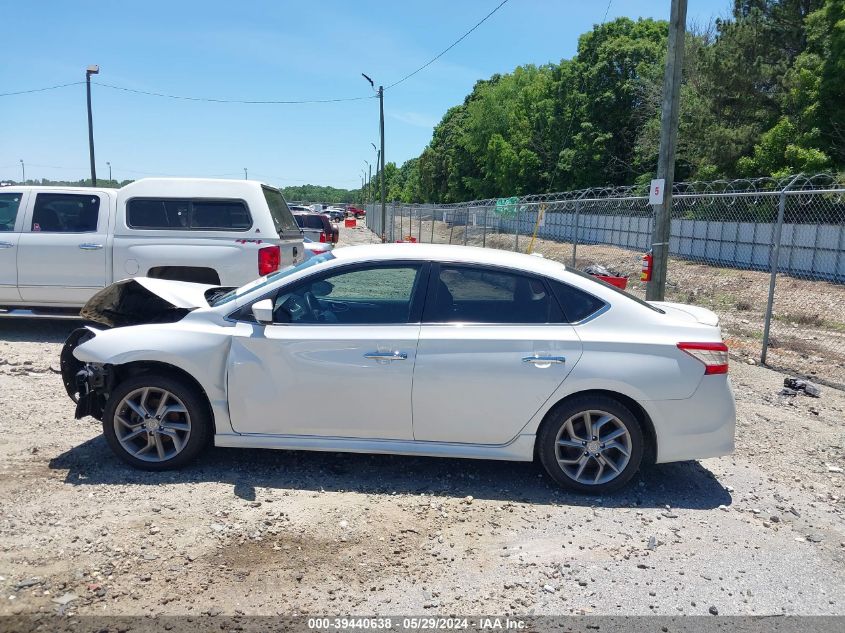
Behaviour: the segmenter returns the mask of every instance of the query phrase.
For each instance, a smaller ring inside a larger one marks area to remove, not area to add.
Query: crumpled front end
[[[85,363],[74,357],[73,352],[77,347],[90,340],[97,334],[97,330],[90,328],[79,328],[71,333],[63,347],[60,358],[60,365],[63,383],[69,396],[76,404],[75,418],[80,419],[89,415],[100,420],[114,382],[114,374],[111,365],[90,363]]]

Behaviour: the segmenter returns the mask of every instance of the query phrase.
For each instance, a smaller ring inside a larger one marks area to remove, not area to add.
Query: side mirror
[[[252,304],[252,312],[254,317],[259,324],[263,324],[265,325],[273,323],[273,301],[270,299],[265,299]]]

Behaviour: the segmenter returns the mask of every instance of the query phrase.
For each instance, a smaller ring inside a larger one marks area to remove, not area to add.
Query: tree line
[[[408,202],[448,202],[648,182],[656,170],[668,22],[649,19],[621,18],[599,25],[579,38],[576,56],[556,64],[520,66],[510,73],[479,80],[464,101],[446,112],[422,154],[398,166],[389,162],[385,167],[387,199]],[[676,180],[708,180],[845,169],[845,0],[734,0],[731,18],[691,27],[686,35]],[[379,195],[379,178],[373,177],[376,200]]]

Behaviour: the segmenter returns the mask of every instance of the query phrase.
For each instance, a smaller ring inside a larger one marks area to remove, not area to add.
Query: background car
[[[330,243],[320,242],[316,242],[307,237],[303,237],[303,245],[306,257],[306,259],[319,255],[321,255],[332,250],[334,246]]]
[[[347,215],[360,219],[366,216],[366,210],[362,208],[356,207],[351,205],[347,207]]]
[[[66,388],[77,403],[76,415],[101,418],[107,442],[120,458],[137,467],[155,470],[181,466],[198,454],[211,436],[217,446],[389,453],[526,461],[537,458],[554,481],[577,492],[600,493],[616,490],[632,478],[642,463],[690,460],[727,454],[734,448],[735,408],[728,373],[728,355],[714,313],[696,306],[643,301],[552,260],[501,251],[457,246],[388,244],[337,249],[234,290],[141,278],[105,289],[82,310],[82,317],[112,329],[80,329],[69,337],[60,360]],[[325,384],[337,385],[326,399]],[[313,402],[322,403],[315,416]]]
[[[324,213],[329,216],[332,221],[336,222],[340,222],[345,218],[346,214],[346,210],[338,207],[329,207],[323,211]]]
[[[324,242],[332,244],[338,243],[339,235],[339,229],[333,225],[328,217],[322,213],[293,213],[295,220],[302,230],[304,235],[316,242]]]

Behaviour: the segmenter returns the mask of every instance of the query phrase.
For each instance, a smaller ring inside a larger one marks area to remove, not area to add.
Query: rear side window
[[[605,303],[599,299],[589,294],[564,283],[551,279],[547,279],[548,282],[563,311],[566,322],[575,323],[583,320],[594,314],[604,307]]]
[[[299,228],[284,198],[279,190],[264,186],[261,187],[277,232],[280,236],[285,232],[299,232]]]
[[[0,196],[0,232],[9,232],[14,230],[17,215],[21,200],[21,193],[2,193]]]
[[[560,322],[561,314],[556,302],[550,295],[546,285],[541,279],[492,269],[443,265],[435,285],[433,303],[427,304],[425,320],[429,322],[454,322],[514,324],[518,323],[535,324]]]
[[[180,230],[208,230],[245,231],[251,227],[252,221],[246,204],[242,200],[172,199],[133,199],[128,202],[127,221],[130,227],[136,229]]]
[[[95,232],[98,226],[100,199],[97,195],[83,194],[37,193],[31,227],[31,232],[74,233]]]

